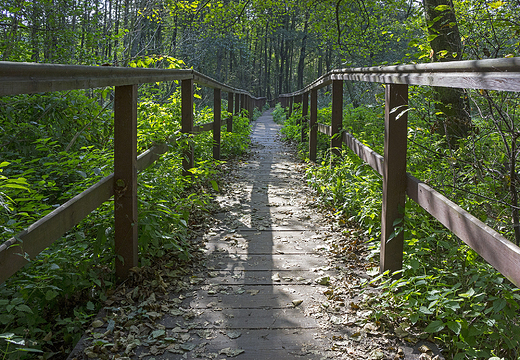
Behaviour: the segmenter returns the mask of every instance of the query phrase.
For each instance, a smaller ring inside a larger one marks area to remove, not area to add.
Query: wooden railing
[[[402,269],[404,235],[402,231],[395,236],[393,224],[402,220],[406,194],[479,254],[489,263],[517,286],[520,286],[520,248],[509,241],[497,232],[427,185],[406,172],[407,128],[408,85],[423,85],[459,88],[495,90],[520,92],[520,58],[500,59],[362,68],[334,70],[321,77],[300,91],[279,96],[278,101],[291,112],[295,103],[301,103],[304,123],[309,125],[309,158],[316,162],[317,131],[331,136],[331,151],[338,153],[344,143],[383,177],[383,188],[381,233],[380,272],[395,271]],[[385,83],[384,156],[379,155],[347,132],[342,130],[343,80]],[[328,85],[332,85],[332,113],[331,126],[317,123],[317,90]],[[302,141],[305,141],[305,126],[302,130]]]
[[[213,157],[220,160],[221,102],[221,91],[228,92],[228,113],[235,114],[244,108],[251,116],[255,107],[261,108],[265,104],[266,98],[254,98],[246,91],[223,84],[193,70],[175,70],[82,66],[24,63],[0,62],[0,96],[115,86],[114,113],[114,172],[28,227],[27,229],[0,245],[0,284],[28,263],[26,257],[33,258],[72,228],[100,205],[114,196],[115,227],[116,276],[120,279],[126,278],[130,269],[138,264],[137,187],[137,172],[146,168],[158,159],[169,147],[165,144],[157,145],[137,156],[137,120],[138,84],[180,80],[182,97],[182,132],[194,134],[203,131],[213,130]],[[195,83],[214,89],[214,122],[193,127],[193,88]],[[183,167],[185,172],[194,166],[194,158],[192,145],[184,153]],[[233,116],[227,119],[227,131],[232,131]]]

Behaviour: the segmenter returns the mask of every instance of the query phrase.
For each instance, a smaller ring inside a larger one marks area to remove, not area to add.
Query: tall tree
[[[434,62],[439,61],[443,62],[448,61],[460,60],[462,57],[462,44],[452,0],[423,0],[427,25],[429,34],[428,38],[431,48],[431,58]],[[467,96],[462,89],[441,87],[433,87],[435,103],[435,107],[437,111],[436,130],[445,135],[450,146],[456,147],[457,139],[467,137],[471,127],[471,119],[469,109],[469,102]]]

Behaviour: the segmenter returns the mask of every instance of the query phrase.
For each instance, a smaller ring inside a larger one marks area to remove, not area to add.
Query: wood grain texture
[[[317,154],[317,134],[318,130],[317,125],[318,125],[317,120],[317,110],[318,105],[317,98],[317,91],[318,90],[314,89],[310,91],[310,108],[309,131],[309,159],[314,162],[316,162]]]
[[[193,133],[193,80],[189,79],[187,80],[183,80],[181,84],[181,109],[182,116],[181,125],[181,133],[189,135]],[[190,175],[189,169],[193,168],[194,162],[194,152],[193,145],[190,140],[190,142],[183,153],[183,172],[184,176]]]
[[[517,286],[520,286],[520,248],[453,202],[427,185],[411,175],[407,173],[407,195],[433,216],[474,250],[503,275]]]
[[[385,124],[384,145],[382,210],[381,221],[381,240],[380,269],[381,273],[387,271],[394,272],[402,268],[404,237],[404,231],[396,231],[395,221],[403,221],[404,213],[406,186],[406,161],[407,141],[408,85],[387,84],[385,88]]]
[[[302,143],[306,142],[306,133],[308,124],[309,114],[309,92],[305,92],[302,96],[302,121],[301,136],[300,140]]]
[[[332,136],[332,127],[329,125],[322,124],[320,123],[316,123],[318,131],[326,135],[331,136]]]
[[[53,211],[29,226],[28,228],[9,240],[0,245],[0,284],[10,277],[29,262],[22,255],[27,254],[27,259],[33,259],[42,251],[53,243],[76,225],[84,218],[103,203],[113,196],[114,175],[110,174],[88,189],[77,195]]]
[[[342,130],[343,110],[343,80],[338,80],[332,82],[332,108],[331,131],[331,138],[330,143],[331,153],[337,156],[341,156],[342,144],[342,139],[340,134]]]
[[[44,217],[32,224],[27,229],[0,245],[0,284],[28,263],[28,262],[21,254],[27,253],[28,258],[33,259],[42,251],[70,230],[99,206],[110,199],[114,194],[114,174],[112,173],[81,193],[77,195]],[[136,166],[138,171],[144,170],[158,159],[160,155],[166,153],[170,147],[166,144],[160,144],[149,149],[138,156]],[[17,239],[23,240],[21,244]]]
[[[115,221],[114,230],[115,235],[116,271],[116,277],[121,280],[125,279],[129,274],[130,269],[138,265],[138,212],[137,187],[137,85],[115,87],[114,114],[114,216]]]
[[[214,112],[213,131],[213,158],[220,161],[221,145],[221,90],[215,87],[214,92],[214,109],[213,114]]]
[[[229,92],[228,95],[228,106],[227,111],[231,114],[233,114],[234,104],[234,94],[231,92]],[[233,115],[231,115],[227,120],[227,132],[232,132],[233,126]]]
[[[344,132],[342,136],[342,140],[351,150],[381,175],[383,174],[383,166],[384,160],[382,156],[367,146],[362,143],[350,134],[351,133]]]

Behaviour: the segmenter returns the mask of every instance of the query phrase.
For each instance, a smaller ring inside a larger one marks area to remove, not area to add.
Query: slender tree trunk
[[[447,61],[460,60],[462,56],[462,46],[452,0],[423,0],[425,11],[426,20],[429,25],[428,30],[429,34],[432,39],[430,43],[432,50],[432,61]],[[457,139],[467,137],[472,127],[469,109],[469,102],[467,97],[463,90],[454,88],[434,87],[432,89],[436,103],[436,112],[440,114],[437,118],[435,126],[436,131],[446,136],[448,144],[453,148],[457,146]]]
[[[306,49],[306,41],[308,36],[307,32],[308,26],[308,19],[309,15],[310,14],[306,13],[305,18],[304,28],[304,32],[302,40],[300,55],[298,66],[297,87],[298,89],[302,89],[304,86],[304,69],[305,65]]]

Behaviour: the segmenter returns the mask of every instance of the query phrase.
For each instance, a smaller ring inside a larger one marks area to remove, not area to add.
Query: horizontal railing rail
[[[421,85],[520,92],[520,58],[486,60],[344,69],[333,70],[318,79],[301,90],[288,94],[282,94],[277,99],[288,111],[290,116],[295,103],[301,104],[303,125],[308,125],[309,147],[309,158],[316,162],[317,132],[331,136],[331,151],[337,154],[343,143],[383,177],[383,191],[381,233],[380,272],[402,270],[404,239],[404,232],[395,233],[393,224],[400,223],[404,216],[405,194],[423,208],[474,250],[496,269],[517,286],[520,286],[520,248],[493,229],[423,182],[406,172],[408,85]],[[343,87],[343,80],[385,83],[385,110],[384,155],[380,155],[342,129]],[[317,90],[332,84],[332,111],[331,126],[317,123]],[[302,140],[304,142],[306,127],[302,126]]]
[[[116,276],[120,279],[126,278],[131,268],[137,265],[138,258],[137,235],[137,172],[145,169],[168,151],[168,144],[158,144],[137,156],[137,84],[171,81],[181,81],[182,133],[193,134],[213,130],[213,157],[220,160],[220,133],[221,125],[226,124],[227,131],[232,132],[234,114],[238,114],[242,110],[247,110],[251,118],[254,108],[261,108],[266,102],[266,98],[253,98],[249,92],[226,85],[193,70],[177,70],[109,67],[4,62],[0,62],[0,96],[25,94],[115,86],[114,109],[114,172],[31,225],[25,230],[0,245],[0,284],[14,274],[42,251],[66,233],[107,200],[114,196],[114,216],[116,267]],[[193,126],[193,88],[194,82],[214,89],[214,122]],[[191,144],[184,152],[183,166],[185,174],[189,174],[189,170],[193,165],[193,148]],[[221,91],[228,92],[228,112],[232,115],[221,122]]]

